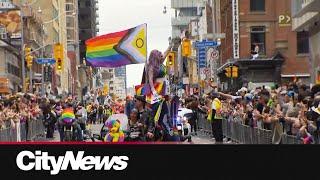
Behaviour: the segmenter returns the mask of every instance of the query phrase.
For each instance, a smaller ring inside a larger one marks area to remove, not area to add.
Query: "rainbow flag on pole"
[[[86,41],[87,50],[86,53],[87,62],[94,67],[104,67],[113,68],[131,64],[136,64],[145,63],[147,58],[147,24],[143,24],[136,27],[126,30],[99,36],[90,39]]]

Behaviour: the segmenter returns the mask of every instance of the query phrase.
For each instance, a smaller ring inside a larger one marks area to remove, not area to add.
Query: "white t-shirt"
[[[233,101],[237,99],[242,99],[242,96],[231,96],[231,97]]]

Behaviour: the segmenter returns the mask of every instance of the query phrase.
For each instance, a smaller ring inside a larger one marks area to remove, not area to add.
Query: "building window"
[[[91,5],[91,4],[90,0],[89,0],[85,2],[85,6],[88,7],[92,6]]]
[[[305,31],[301,32],[297,32],[297,54],[305,54],[309,53],[309,33]]]
[[[265,33],[265,27],[252,27],[251,30],[251,51],[254,52],[258,53],[260,55],[264,55],[266,54]]]
[[[71,11],[72,10],[71,6],[73,5],[70,4],[66,4],[66,11]]]
[[[250,11],[265,11],[265,0],[250,0]]]

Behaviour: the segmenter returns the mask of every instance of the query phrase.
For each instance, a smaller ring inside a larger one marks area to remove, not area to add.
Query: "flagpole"
[[[148,60],[148,42],[147,44],[148,40],[148,34],[147,36],[148,31],[148,27],[146,22],[146,58],[144,70],[145,72],[145,83],[144,81],[145,84],[148,83],[148,72],[147,68]]]
[[[128,96],[127,91],[127,74],[126,65],[124,66],[125,72],[125,90],[126,98]]]

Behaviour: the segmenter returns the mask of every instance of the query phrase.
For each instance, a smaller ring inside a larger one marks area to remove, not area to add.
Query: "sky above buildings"
[[[170,0],[99,0],[99,35],[101,35],[126,29],[131,28],[144,23],[147,23],[148,27],[147,31],[148,33],[148,52],[154,49],[157,49],[163,52],[167,49],[169,44],[168,39],[171,35],[171,20],[172,12],[168,9],[170,9]],[[138,65],[131,65],[127,66],[127,87],[132,87],[141,83],[142,74],[143,72],[144,64],[140,64]],[[168,10],[166,14],[163,14],[164,5]]]

